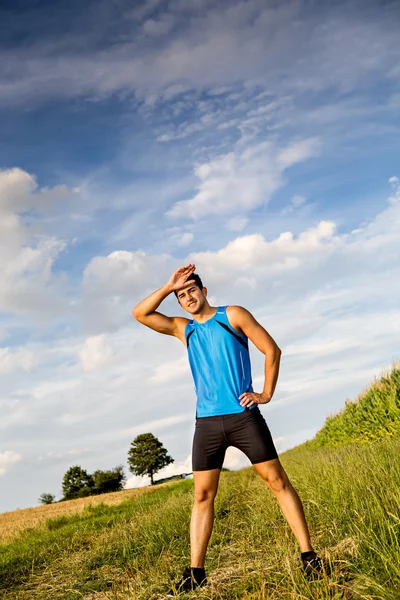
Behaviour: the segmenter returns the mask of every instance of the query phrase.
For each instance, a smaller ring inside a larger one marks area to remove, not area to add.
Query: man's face
[[[204,295],[203,290],[206,292],[204,287],[202,291],[196,284],[190,284],[182,288],[177,292],[178,301],[183,309],[191,314],[195,314],[200,311],[204,305],[206,298],[205,293]]]

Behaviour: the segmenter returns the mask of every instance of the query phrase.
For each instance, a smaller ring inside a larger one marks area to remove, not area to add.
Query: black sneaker
[[[319,576],[323,571],[323,564],[321,559],[317,555],[314,551],[309,551],[311,552],[302,553],[301,558],[302,558],[303,568],[305,574],[309,580],[311,580],[319,577]]]
[[[168,597],[173,597],[183,593],[186,593],[194,590],[198,587],[206,585],[207,581],[204,569],[194,569],[189,567],[185,569],[181,578],[172,588],[167,594]]]

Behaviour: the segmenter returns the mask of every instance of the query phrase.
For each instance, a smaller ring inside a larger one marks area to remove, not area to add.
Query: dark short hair
[[[200,290],[204,287],[201,279],[199,275],[195,273],[192,273],[188,278],[189,281],[193,280],[194,284],[198,286],[200,289]],[[180,290],[174,290],[174,293],[177,298],[178,298],[178,294]]]

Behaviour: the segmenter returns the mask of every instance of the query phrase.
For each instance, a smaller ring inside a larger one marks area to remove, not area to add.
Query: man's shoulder
[[[235,315],[239,316],[249,314],[248,310],[242,306],[238,305],[228,305],[224,308],[226,308],[226,312],[230,317],[230,315],[235,316]]]
[[[231,326],[235,329],[240,333],[244,333],[241,326],[246,324],[246,320],[249,318],[250,314],[248,310],[241,306],[235,305],[228,305],[226,308],[226,315]]]

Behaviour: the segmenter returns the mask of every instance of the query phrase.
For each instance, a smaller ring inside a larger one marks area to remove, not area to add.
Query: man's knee
[[[195,489],[194,496],[194,501],[196,504],[200,504],[211,503],[214,501],[216,494],[216,490],[207,488],[201,488],[199,489]]]
[[[283,469],[277,469],[279,470],[274,470],[266,474],[263,478],[266,484],[273,493],[279,493],[286,490],[290,485],[287,475]]]

